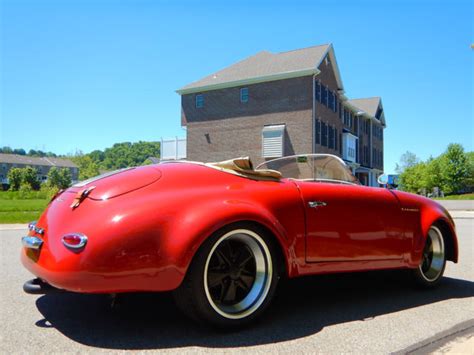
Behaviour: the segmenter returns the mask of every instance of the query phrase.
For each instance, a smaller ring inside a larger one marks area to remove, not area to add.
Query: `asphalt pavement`
[[[35,296],[22,292],[22,282],[33,277],[19,264],[20,238],[25,233],[21,229],[0,231],[0,353],[93,352],[121,352],[129,350],[174,352],[179,353],[191,352],[312,353],[421,353],[433,349],[433,344],[443,345],[454,339],[457,333],[469,338],[474,331],[474,218],[455,219],[459,236],[460,264],[448,263],[444,279],[439,288],[430,291],[413,289],[405,272],[389,271],[308,277],[287,281],[281,284],[274,303],[260,322],[239,332],[225,333],[197,326],[177,311],[169,294],[133,294],[119,297],[113,309],[109,297],[101,295],[59,294]]]

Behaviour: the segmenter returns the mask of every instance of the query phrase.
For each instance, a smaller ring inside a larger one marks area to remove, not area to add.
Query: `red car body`
[[[21,258],[24,266],[41,279],[58,288],[81,293],[112,293],[142,291],[164,291],[176,289],[181,283],[196,252],[207,238],[221,228],[234,222],[245,221],[255,223],[267,230],[277,240],[288,278],[311,274],[418,267],[428,230],[435,222],[442,226],[449,237],[446,247],[446,259],[457,263],[458,251],[454,223],[445,209],[434,201],[419,196],[383,188],[366,187],[358,185],[300,181],[284,178],[278,181],[257,181],[196,164],[177,162],[129,169],[83,186],[70,188],[53,199],[36,224],[43,231],[34,228],[28,235],[41,237],[43,244],[40,249],[23,248]],[[86,246],[79,251],[65,247],[61,237],[69,233],[82,233],[88,237]],[[316,199],[325,201],[325,207],[309,208],[307,203]],[[78,197],[78,192],[92,185],[96,187],[86,196]],[[76,201],[78,207],[70,207]]]

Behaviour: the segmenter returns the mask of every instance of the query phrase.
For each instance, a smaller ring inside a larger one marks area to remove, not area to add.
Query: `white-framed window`
[[[342,134],[342,156],[344,160],[354,162],[356,161],[356,150],[357,142],[358,138],[354,135],[350,133],[346,132]]]
[[[247,103],[249,99],[249,92],[248,88],[241,88],[240,91],[240,102],[243,103]]]
[[[202,108],[204,105],[204,98],[203,94],[197,94],[195,97],[195,107],[198,108]]]
[[[284,156],[284,143],[285,127],[284,123],[279,125],[272,125],[264,126],[262,133],[262,158],[276,158]]]

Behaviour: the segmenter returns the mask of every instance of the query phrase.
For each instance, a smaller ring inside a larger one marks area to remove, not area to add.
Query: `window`
[[[328,108],[329,108],[334,111],[334,96],[333,92],[332,92],[328,90]]]
[[[197,94],[195,97],[195,104],[196,108],[202,108],[204,105],[204,98],[203,94]]]
[[[284,137],[285,125],[270,125],[264,127],[262,131],[262,157],[267,158],[276,158],[284,156]]]
[[[328,127],[326,123],[322,122],[321,123],[321,145],[327,147],[328,143]]]
[[[355,160],[356,162],[360,162],[360,156],[359,158],[360,153],[359,148],[359,143],[358,138],[355,143]]]
[[[337,94],[334,94],[334,112],[337,112],[338,106],[338,101]]]
[[[340,102],[339,103],[339,117],[342,122],[343,120],[343,115],[344,111]]]
[[[325,86],[321,84],[321,103],[325,105],[326,106],[328,106],[327,100],[328,96],[328,92],[326,86]]]
[[[318,118],[316,121],[315,133],[316,137],[315,138],[316,144],[321,144],[321,122]]]
[[[334,149],[337,150],[338,150],[338,131],[336,127],[334,130]]]
[[[332,127],[328,126],[328,148],[333,149],[334,149],[334,129]]]
[[[344,109],[344,125],[349,126],[350,126],[350,112],[348,110]]]
[[[249,98],[249,95],[248,88],[241,88],[240,91],[240,102],[243,103],[247,103]]]
[[[319,102],[321,102],[321,85],[319,81],[316,81],[315,84],[315,99]]]

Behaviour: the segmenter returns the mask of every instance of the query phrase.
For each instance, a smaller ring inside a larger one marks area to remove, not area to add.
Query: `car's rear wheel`
[[[273,243],[263,230],[254,226],[240,225],[235,225],[221,230],[206,241],[197,253],[182,284],[175,292],[175,300],[184,313],[195,319],[206,322],[219,327],[230,327],[239,326],[247,323],[259,316],[269,304],[274,294],[278,278],[278,274]]]
[[[422,255],[421,261],[418,267],[412,271],[415,281],[419,286],[428,287],[436,286],[440,281],[443,275],[446,263],[446,255],[444,239],[440,228],[434,225],[429,229]]]

